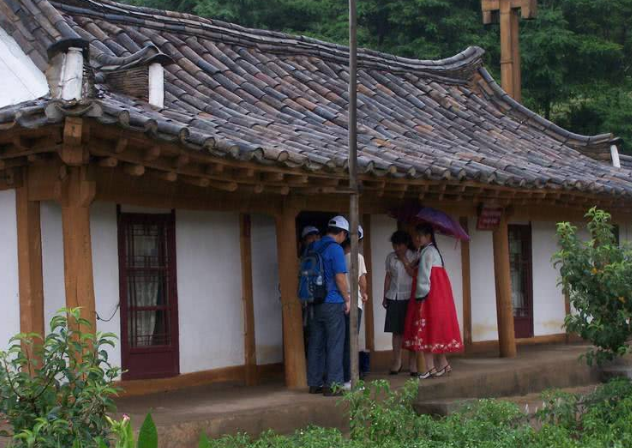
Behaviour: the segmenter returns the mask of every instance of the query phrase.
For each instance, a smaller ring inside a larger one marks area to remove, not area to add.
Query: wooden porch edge
[[[183,374],[170,378],[118,381],[113,385],[122,389],[118,397],[125,397],[145,395],[164,392],[168,392],[190,387],[201,386],[224,382],[245,382],[246,378],[246,366],[241,365],[208,370]],[[276,363],[256,366],[257,370],[257,377],[261,380],[273,378],[282,378],[284,368],[282,363]]]

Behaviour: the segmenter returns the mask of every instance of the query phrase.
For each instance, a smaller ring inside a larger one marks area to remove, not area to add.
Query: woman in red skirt
[[[407,312],[403,343],[403,348],[415,352],[423,352],[427,371],[419,375],[420,380],[446,375],[452,370],[446,358],[446,353],[452,353],[464,351],[450,282],[444,264],[442,256],[437,247],[432,226],[428,224],[421,224],[416,227],[413,241],[416,247],[421,250],[418,271],[414,282]]]

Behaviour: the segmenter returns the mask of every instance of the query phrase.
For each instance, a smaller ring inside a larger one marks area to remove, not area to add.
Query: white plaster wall
[[[392,334],[384,332],[384,326],[386,311],[382,306],[382,302],[384,290],[385,266],[385,261],[387,256],[392,250],[392,246],[389,240],[393,232],[397,230],[397,222],[386,215],[373,215],[371,218],[371,232],[372,274],[371,272],[372,282],[373,298],[372,296],[374,315],[374,342],[376,351],[392,350]]]
[[[0,351],[8,348],[10,338],[20,332],[20,325],[19,286],[18,275],[17,234],[15,191],[11,190],[0,191],[0,226],[0,266],[3,266],[0,270]]]
[[[257,364],[262,365],[283,362],[282,309],[279,288],[279,268],[277,260],[276,232],[274,218],[263,215],[252,215],[251,228],[253,291],[255,333]]]
[[[498,339],[496,307],[496,298],[493,259],[493,237],[491,231],[476,231],[476,218],[471,218],[468,223],[471,237],[470,248],[471,294],[472,322],[472,338],[473,342]]]
[[[14,39],[10,36],[0,27],[0,107],[38,98],[48,93],[48,85],[45,76],[22,50]]]
[[[185,373],[244,364],[243,319],[241,297],[241,283],[238,215],[233,213],[217,213],[194,211],[176,211],[176,239],[177,273],[180,335],[180,372]]]
[[[557,286],[559,278],[558,270],[554,268],[551,258],[558,249],[556,231],[556,226],[554,222],[532,222],[532,248],[533,270],[533,290],[534,336],[564,333],[562,326],[565,318],[565,299],[561,287]]]
[[[63,238],[62,225],[61,209],[60,205],[54,202],[41,202],[40,212],[42,241],[42,260],[44,295],[44,312],[46,328],[46,333],[50,332],[50,320],[59,309],[65,307],[64,262]]]
[[[114,366],[121,366],[121,343],[120,339],[121,331],[119,300],[120,300],[119,275],[117,213],[115,204],[97,202],[92,205],[90,212],[90,225],[92,248],[94,284],[96,311],[100,319],[97,323],[97,331],[113,333],[117,336],[116,347],[106,347],[110,363]]]

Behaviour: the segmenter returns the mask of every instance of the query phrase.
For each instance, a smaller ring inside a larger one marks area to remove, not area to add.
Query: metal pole
[[[350,203],[351,266],[350,273],[351,283],[350,287],[351,297],[349,323],[350,344],[351,378],[352,385],[356,385],[359,379],[358,351],[358,334],[357,330],[358,318],[358,256],[359,192],[357,176],[357,29],[356,0],[349,0],[349,106],[348,117],[349,157],[348,161],[349,171],[349,184],[351,192]]]

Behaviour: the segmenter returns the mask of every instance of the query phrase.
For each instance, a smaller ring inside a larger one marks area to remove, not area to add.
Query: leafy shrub
[[[19,334],[10,340],[10,348],[5,352],[0,352],[0,412],[6,416],[13,430],[12,447],[47,448],[59,447],[66,448],[89,448],[98,446],[99,440],[107,440],[109,429],[106,413],[114,410],[112,396],[118,391],[110,384],[120,373],[119,369],[109,365],[105,346],[114,346],[115,335],[106,333],[89,333],[90,323],[80,317],[80,309],[62,309],[51,319],[51,332],[43,340],[38,334]]]
[[[223,437],[199,448],[458,448],[586,448],[632,447],[632,423],[632,384],[626,380],[618,380],[601,387],[587,397],[578,397],[560,392],[550,392],[543,396],[547,406],[531,418],[512,403],[494,400],[481,400],[465,407],[459,412],[444,418],[436,418],[425,415],[416,415],[412,406],[417,394],[417,383],[412,381],[399,391],[391,391],[387,381],[379,381],[359,387],[345,396],[350,412],[350,433],[348,438],[336,429],[311,427],[286,436],[268,432],[255,439],[244,434]]]
[[[568,331],[579,334],[583,338],[593,343],[597,348],[588,353],[588,363],[595,361],[599,363],[627,354],[630,349],[628,342],[632,334],[632,248],[628,245],[619,246],[616,240],[610,214],[592,207],[586,216],[590,221],[587,226],[591,237],[588,241],[583,241],[578,234],[578,228],[567,222],[559,223],[557,228],[560,250],[554,257],[554,263],[560,270],[562,285],[576,311],[566,318],[565,325]]]

